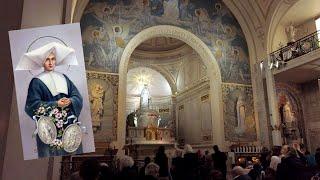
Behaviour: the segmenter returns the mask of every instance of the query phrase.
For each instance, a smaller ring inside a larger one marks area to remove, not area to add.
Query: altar
[[[127,136],[126,141],[126,145],[125,147],[126,153],[136,159],[142,159],[147,156],[151,157],[154,156],[159,146],[163,146],[167,147],[166,149],[170,148],[174,148],[175,143],[175,139],[172,136],[172,134],[171,129],[167,128],[147,127],[143,128],[135,127],[129,127]]]
[[[154,156],[159,146],[165,146],[167,149],[174,148],[175,142],[174,134],[171,128],[159,127],[161,119],[159,112],[153,109],[150,109],[150,101],[151,97],[147,85],[145,84],[141,92],[140,97],[140,104],[139,109],[133,112],[128,117],[133,117],[132,122],[127,124],[126,144],[124,148],[126,153],[126,154],[131,156],[135,159],[143,159],[147,156],[152,157]]]

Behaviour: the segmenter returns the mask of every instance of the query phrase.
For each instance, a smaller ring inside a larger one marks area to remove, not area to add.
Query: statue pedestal
[[[132,157],[136,160],[144,160],[145,157],[150,157],[152,160],[155,156],[157,151],[160,146],[165,146],[166,151],[174,150],[175,144],[174,142],[157,141],[157,140],[155,141],[141,141],[138,143],[126,144],[125,147],[126,154]]]

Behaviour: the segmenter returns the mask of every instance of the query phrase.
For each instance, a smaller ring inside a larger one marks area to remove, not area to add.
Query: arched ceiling
[[[128,71],[127,80],[127,94],[131,95],[135,95],[139,96],[144,86],[144,84],[147,84],[151,96],[155,97],[156,96],[167,96],[172,95],[171,89],[169,84],[167,80],[158,72],[152,69],[145,67],[139,67],[131,69]]]
[[[176,81],[178,72],[182,63],[181,63],[183,58],[189,56],[194,52],[192,48],[184,42],[174,38],[164,37],[158,37],[147,40],[140,44],[133,52],[130,58],[129,67],[127,68],[131,69],[142,68],[142,67],[151,69],[159,73],[165,78],[171,88],[171,92],[174,93],[176,92]]]
[[[266,57],[268,53],[272,52],[274,48],[272,48],[275,37],[277,27],[281,25],[280,20],[287,24],[291,21],[301,22],[305,19],[313,16],[316,14],[315,10],[319,7],[318,3],[313,6],[313,4],[319,0],[257,0],[253,1],[249,0],[223,0],[223,1],[233,13],[238,21],[246,37],[248,45],[251,47],[250,54],[251,65]],[[85,8],[89,2],[89,0],[67,0],[72,2],[73,6],[67,6],[73,8],[68,8],[67,11],[71,11],[72,22],[79,22]],[[288,11],[295,3],[298,8],[290,13],[283,18]],[[161,41],[162,40],[150,40],[149,44]],[[142,45],[137,49],[146,50],[145,46]]]
[[[312,19],[316,17],[320,16],[320,5],[319,0],[299,0],[298,2],[293,5],[283,17],[281,21],[281,24],[285,25],[289,25],[292,21],[293,24],[298,25],[305,22],[307,20]]]
[[[148,40],[140,44],[136,49],[140,51],[145,51],[158,52],[169,51],[181,48],[182,46],[186,45],[184,42],[174,38],[168,37],[157,37]]]

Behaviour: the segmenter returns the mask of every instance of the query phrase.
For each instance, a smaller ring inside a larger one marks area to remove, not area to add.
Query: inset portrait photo
[[[79,22],[76,24],[70,24],[11,31],[9,33],[12,60],[18,109],[22,143],[24,156],[24,160],[53,156],[59,156],[86,153],[95,151],[90,109],[88,94],[80,28]]]

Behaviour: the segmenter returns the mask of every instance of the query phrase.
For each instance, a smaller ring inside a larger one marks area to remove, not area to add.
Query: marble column
[[[259,61],[258,63],[254,64],[251,75],[252,77],[252,86],[254,98],[255,117],[256,121],[257,131],[257,141],[260,143],[258,144],[266,147],[270,147],[271,141],[269,134],[270,133],[268,128],[265,128],[265,125],[269,123],[268,120],[268,114],[266,105],[267,101],[265,98],[266,90],[264,87],[265,68],[261,69],[261,66]]]
[[[268,103],[269,109],[269,116],[272,129],[272,144],[275,146],[281,146],[282,144],[282,140],[281,133],[280,128],[281,130],[281,125],[279,117],[278,107],[278,103],[275,85],[274,75],[273,74],[272,69],[269,68],[270,62],[270,57],[267,58],[269,59],[263,63],[269,65],[265,67],[266,82],[267,88]]]
[[[172,106],[171,104],[171,109],[172,125],[172,136],[173,134],[174,138],[177,138],[178,137],[177,130],[178,126],[177,125],[177,121],[176,116],[177,118],[176,111],[176,106],[177,108],[176,104],[177,104],[176,96],[173,95],[172,97],[171,102]],[[176,92],[172,93],[174,94]]]

